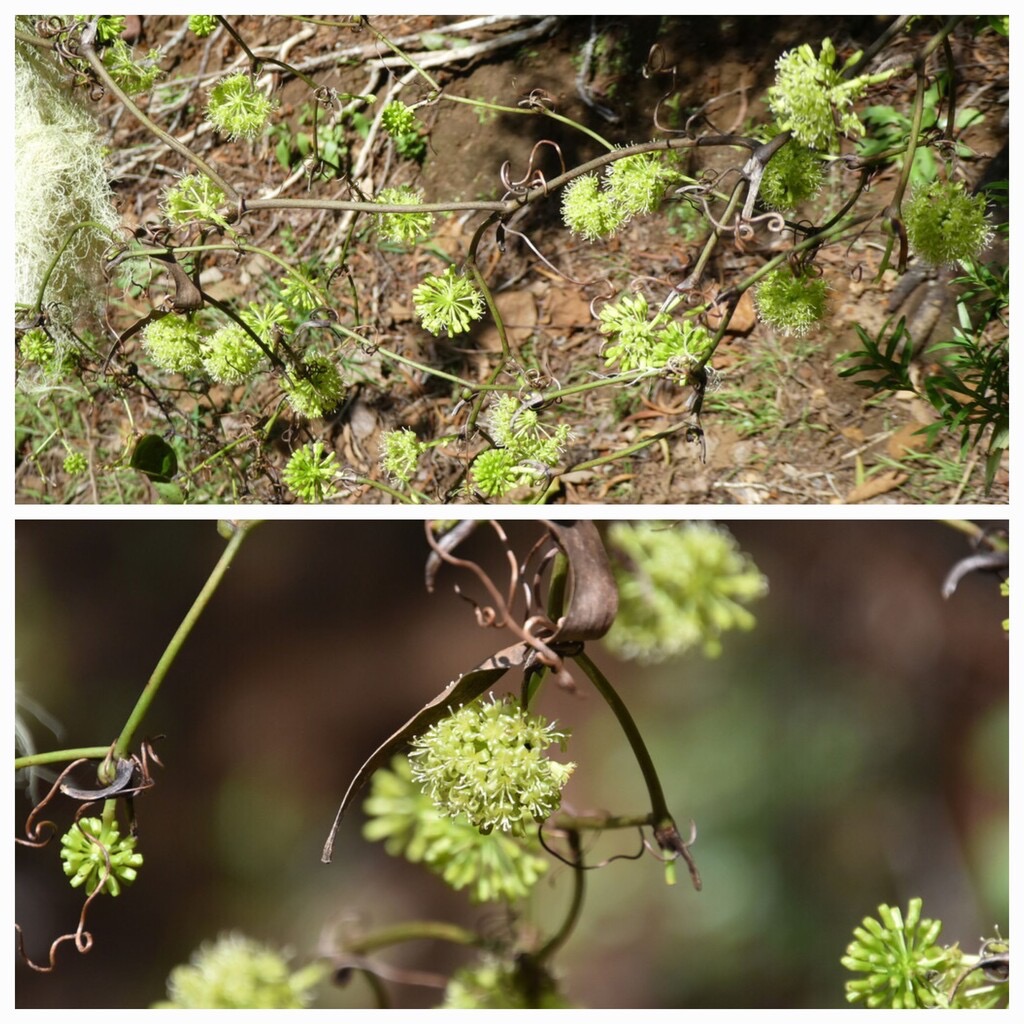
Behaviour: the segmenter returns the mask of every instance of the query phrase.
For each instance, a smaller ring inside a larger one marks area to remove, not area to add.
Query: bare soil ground
[[[910,394],[879,397],[838,375],[837,357],[857,347],[855,323],[874,333],[884,324],[894,273],[875,283],[882,248],[876,230],[849,247],[823,251],[818,259],[834,288],[825,326],[801,338],[779,337],[758,320],[746,299],[713,363],[721,384],[706,397],[702,418],[705,445],[674,435],[627,459],[565,476],[560,499],[570,503],[872,503],[1005,502],[1008,474],[1001,469],[991,492],[983,492],[983,461],[948,434],[929,447],[918,431],[933,420],[932,410]],[[879,18],[589,18],[560,18],[548,32],[466,60],[450,60],[430,69],[447,93],[512,106],[541,89],[556,110],[621,145],[656,136],[655,108],[664,124],[702,107],[721,132],[741,132],[766,119],[763,98],[780,52],[829,35],[843,55],[870,43],[888,23]],[[591,304],[640,280],[658,300],[687,275],[708,232],[674,204],[634,221],[611,241],[581,242],[561,227],[557,194],[516,219],[504,251],[485,239],[480,262],[507,322],[517,362],[545,380],[574,384],[603,369],[602,342]],[[291,210],[245,223],[252,242],[322,273],[345,253],[345,267],[331,291],[373,325],[377,343],[463,377],[484,380],[499,346],[495,330],[484,326],[454,341],[427,336],[413,316],[411,293],[425,272],[440,272],[443,254],[462,257],[481,215],[443,219],[430,245],[397,252],[376,244],[365,223],[324,211]],[[597,141],[549,120],[492,113],[454,102],[421,109],[430,140],[423,164],[399,159],[385,141],[363,162],[356,186],[366,194],[402,181],[424,189],[426,202],[502,197],[500,171],[506,160],[513,180],[537,165],[549,177],[560,171],[553,146],[534,148],[540,138],[555,142],[567,167],[602,153]],[[226,484],[202,486],[203,474],[195,476],[192,500],[275,502],[292,500],[279,479],[288,452],[310,438],[322,438],[356,476],[381,480],[377,446],[382,431],[409,426],[423,439],[453,432],[451,387],[405,369],[374,382],[383,365],[369,361],[368,376],[329,422],[286,423],[259,457],[242,444]],[[151,501],[156,497],[144,482],[116,483],[100,468],[145,429],[184,438],[182,422],[169,423],[146,387],[123,377],[117,387],[98,387],[102,371],[94,365],[82,413],[95,446],[89,476],[70,481],[55,453],[39,455],[33,435],[21,438],[17,484],[18,501]],[[634,444],[679,420],[683,395],[666,388],[592,390],[556,409],[574,428],[569,467]],[[251,46],[311,69],[320,84],[359,94],[369,88],[364,60],[339,65],[336,54],[346,48],[390,55],[365,32],[253,17],[236,19],[237,31]],[[985,115],[964,133],[964,173],[972,184],[1008,136],[1008,51],[1003,38],[963,33],[956,39],[962,101]],[[124,222],[130,231],[158,220],[161,192],[180,168],[128,113],[106,99],[97,107],[109,136]],[[305,179],[276,162],[273,139],[252,146],[194,132],[198,95],[188,93],[175,109],[150,107],[151,116],[204,154],[246,195],[307,195]],[[259,425],[278,390],[265,393],[181,392],[177,408],[193,408],[192,464]],[[138,28],[144,45],[171,45],[168,79],[183,82],[239,59],[238,45],[222,31],[212,46],[181,35],[182,19],[145,17]],[[267,261],[229,256],[204,262],[203,284],[222,301],[266,299]],[[458,442],[425,462],[415,486],[440,498],[452,492],[475,450]],[[713,287],[744,276],[762,263],[774,240],[759,236],[752,243],[720,245],[708,281]],[[452,53],[451,42],[425,51],[422,36],[456,19],[420,16],[374,18],[374,27],[418,53]],[[159,278],[147,294],[110,296],[109,325],[122,330],[169,290]],[[293,76],[282,76],[280,120],[296,127],[310,89]],[[460,32],[459,41],[472,45],[536,27],[538,18]],[[352,183],[338,178],[311,186],[310,197],[358,198]],[[904,78],[872,100],[908,110],[914,84]],[[897,174],[892,168],[875,178],[868,201],[881,210],[891,197]],[[893,46],[890,56],[908,58],[935,27],[922,23]],[[370,486],[354,485],[341,501],[388,502],[391,496]],[[656,44],[660,66],[676,68],[676,77],[640,73]],[[715,149],[698,157],[721,170],[737,153]],[[378,92],[407,68],[399,64],[371,87]],[[410,102],[426,92],[416,81],[401,96]],[[602,52],[586,49],[598,32]],[[129,347],[123,365],[142,359]]]

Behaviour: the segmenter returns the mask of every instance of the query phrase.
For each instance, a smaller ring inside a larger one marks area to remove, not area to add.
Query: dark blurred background
[[[842,955],[853,928],[882,901],[903,906],[914,895],[970,953],[997,924],[1008,935],[1008,643],[1001,626],[1008,607],[993,576],[970,574],[948,602],[939,593],[946,572],[970,550],[964,537],[941,522],[786,522],[726,523],[771,583],[751,633],[730,634],[717,661],[696,652],[653,668],[620,663],[594,643],[590,647],[629,705],[650,747],[679,826],[695,818],[704,891],[696,894],[685,879],[668,889],[658,862],[617,860],[590,875],[582,921],[558,960],[571,999],[590,1007],[837,1007],[843,1005]],[[344,821],[331,866],[319,854],[339,800],[355,769],[377,744],[452,678],[511,641],[508,634],[481,630],[450,585],[467,580],[446,566],[433,597],[422,585],[426,545],[421,522],[266,522],[252,534],[167,678],[142,731],[161,735],[156,786],[136,802],[145,862],[135,886],[92,907],[93,950],[83,957],[64,945],[53,975],[16,965],[17,1007],[140,1007],[164,997],[166,975],[204,940],[233,929],[293,950],[298,962],[313,956],[342,928],[441,917],[486,929],[506,926],[494,908],[475,907],[432,875],[361,839],[358,807]],[[24,703],[18,711],[39,750],[113,741],[157,660],[225,546],[212,522],[20,522],[16,528],[17,692],[58,720],[64,733],[56,739]],[[581,679],[580,695],[549,692],[542,710],[574,731],[569,755],[579,766],[565,797],[574,810],[646,811],[641,775],[609,710]],[[32,959],[44,961],[50,942],[76,925],[82,897],[65,884],[55,840],[43,850],[16,849],[16,909]],[[543,928],[559,922],[570,892],[568,869],[554,867],[538,886],[530,909]],[[428,944],[412,944],[381,957],[400,966],[450,971],[466,954]],[[318,1006],[370,1006],[370,992],[357,979],[345,989],[324,985]],[[590,860],[637,850],[636,835],[616,832],[592,843]],[[488,531],[478,529],[466,550],[499,569],[502,556]],[[398,1006],[436,1006],[438,991],[395,989]],[[507,524],[512,540],[523,553],[540,531],[530,522]],[[14,796],[18,835],[31,805],[21,788]],[[62,831],[73,806],[55,806]]]

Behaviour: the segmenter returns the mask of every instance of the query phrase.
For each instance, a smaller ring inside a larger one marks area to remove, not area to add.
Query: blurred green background
[[[1000,625],[1008,608],[994,577],[972,573],[947,602],[939,594],[946,572],[970,550],[963,536],[938,522],[725,522],[770,581],[770,595],[752,606],[759,623],[751,633],[726,635],[723,656],[709,661],[698,650],[653,668],[618,662],[596,643],[589,647],[629,705],[650,747],[680,828],[695,819],[704,891],[668,886],[656,860],[618,860],[589,873],[582,921],[557,961],[571,1000],[589,1007],[838,1007],[844,1005],[841,957],[853,928],[882,901],[903,906],[915,895],[969,953],[997,924],[1008,938],[1008,642]],[[422,585],[426,546],[421,522],[267,522],[253,533],[172,670],[144,725],[166,766],[137,804],[144,864],[138,881],[119,898],[98,900],[88,921],[96,946],[84,957],[63,946],[53,975],[15,967],[17,1007],[139,1007],[164,997],[166,974],[204,940],[234,929],[292,950],[299,962],[331,948],[339,933],[417,918],[444,918],[496,933],[511,926],[500,909],[473,906],[434,876],[361,839],[358,810],[345,819],[330,866],[319,855],[344,788],[360,762],[396,727],[451,679],[510,641],[509,634],[481,630],[451,584],[470,582],[446,566],[432,597]],[[115,737],[161,653],[224,547],[212,522],[20,522],[16,526],[16,639],[18,710],[38,749],[107,744]],[[644,812],[643,781],[613,716],[581,677],[578,696],[551,689],[541,709],[573,732],[569,755],[579,766],[565,796],[570,809]],[[16,849],[16,915],[34,960],[77,921],[82,898],[63,879],[56,841],[43,850]],[[467,960],[465,950],[416,942],[380,955],[391,965],[444,972]],[[528,912],[542,928],[559,922],[570,893],[569,869],[555,866],[539,884]],[[320,989],[318,1006],[371,1006],[363,981]],[[590,842],[588,861],[637,851],[637,835],[617,832]],[[465,550],[500,572],[503,558],[490,532],[479,529]],[[402,985],[393,991],[400,1007],[436,1006],[439,991]],[[540,527],[523,521],[505,525],[523,555]],[[13,795],[17,834],[31,806],[22,785]],[[58,739],[32,713],[36,705],[61,723]],[[54,807],[62,831],[73,806]]]

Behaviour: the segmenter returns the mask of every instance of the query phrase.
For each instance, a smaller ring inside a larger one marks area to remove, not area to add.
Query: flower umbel
[[[296,450],[290,457],[282,474],[284,482],[290,491],[305,503],[320,503],[331,500],[339,494],[337,483],[339,472],[336,452],[325,452],[323,441],[318,440],[310,443]]]
[[[766,208],[781,211],[792,210],[802,202],[814,198],[822,188],[824,180],[820,155],[794,139],[789,139],[772,157],[765,167],[759,190],[759,197]],[[771,127],[757,136],[764,141],[770,141],[778,132]]]
[[[218,24],[216,16],[197,14],[189,16],[188,23],[189,29],[199,38],[205,38],[211,34],[216,28]]]
[[[222,327],[206,340],[204,345],[203,364],[205,370],[214,381],[230,385],[238,385],[252,378],[258,371],[265,358],[264,353],[249,334],[238,324],[233,323]]]
[[[407,485],[416,471],[419,457],[426,449],[411,429],[404,428],[386,432],[381,439],[380,457],[382,467],[390,477]]]
[[[851,1003],[864,1001],[869,1008],[912,1008],[945,1005],[945,998],[932,981],[958,964],[962,956],[957,948],[947,949],[934,944],[941,930],[941,922],[921,917],[922,899],[910,899],[905,920],[899,909],[883,904],[878,907],[879,919],[865,916],[861,926],[854,929],[855,940],[849,944],[841,962],[848,970],[865,973],[865,977],[846,982],[846,1000]]]
[[[194,321],[176,314],[170,314],[151,322],[145,327],[142,337],[143,346],[153,363],[163,369],[184,374],[192,373],[200,369],[202,362],[201,337],[199,327]]]
[[[764,322],[786,335],[803,335],[825,316],[828,285],[824,278],[805,275],[797,275],[786,265],[777,268],[768,273],[756,287],[755,302],[759,315]]]
[[[563,221],[569,230],[587,240],[595,240],[612,234],[621,226],[625,219],[624,211],[614,203],[608,191],[600,188],[599,180],[595,174],[587,174],[575,179],[564,187],[562,198],[562,213]]]
[[[70,877],[71,887],[85,886],[87,894],[92,895],[102,883],[103,891],[115,897],[120,894],[122,885],[129,885],[137,878],[137,869],[143,864],[143,855],[135,851],[136,838],[132,836],[121,837],[115,820],[106,825],[100,817],[81,818],[61,839],[61,855],[65,874]]]
[[[959,261],[975,258],[992,239],[993,232],[986,213],[986,199],[984,194],[970,196],[962,183],[935,181],[925,187],[915,190],[904,210],[908,242],[913,252],[924,261],[935,266],[950,265]]]
[[[371,841],[383,840],[388,854],[401,855],[413,863],[422,862],[455,890],[466,889],[473,902],[512,901],[525,898],[548,866],[547,860],[537,855],[541,850],[536,837],[514,837],[497,830],[484,834],[462,816],[448,816],[439,811],[432,800],[413,779],[409,758],[400,755],[393,758],[390,769],[383,768],[374,773],[371,782],[371,793],[363,807],[369,818],[362,833]]]
[[[767,581],[749,557],[741,552],[731,534],[714,524],[694,522],[680,526],[650,522],[613,524],[608,533],[610,544],[625,557],[625,565],[614,565],[619,594],[619,612],[605,641],[619,656],[647,662],[662,661],[700,644],[708,657],[721,652],[721,634],[730,629],[751,630],[756,619],[743,605],[767,593]]]
[[[312,989],[329,971],[325,964],[313,963],[293,972],[289,968],[286,955],[240,934],[233,933],[221,936],[215,943],[204,943],[192,956],[190,964],[178,966],[172,970],[167,982],[168,1000],[154,1005],[158,1009],[298,1009],[307,1007],[312,999]]]
[[[185,224],[197,221],[208,221],[225,228],[228,222],[219,209],[226,201],[225,193],[201,173],[183,176],[177,183],[165,191],[162,205],[167,219],[176,224]]]
[[[542,717],[526,714],[514,699],[479,701],[459,708],[412,742],[411,758],[413,780],[420,782],[440,812],[449,816],[462,815],[485,834],[496,828],[522,837],[531,823],[543,821],[560,807],[561,790],[576,767],[573,763],[564,764],[548,759],[542,752],[556,742],[564,749],[568,734],[558,731]]]
[[[270,114],[277,105],[259,90],[246,72],[240,71],[227,77],[214,86],[210,93],[206,113],[210,121],[222,132],[233,138],[256,139],[262,132]]]
[[[285,383],[284,388],[289,404],[296,413],[309,419],[317,419],[333,411],[340,403],[346,392],[345,385],[339,372],[327,357],[311,354],[305,358],[301,367],[292,371],[290,383]]]
[[[809,148],[821,151],[830,151],[837,147],[839,134],[854,136],[864,134],[864,127],[856,113],[852,109],[853,101],[862,95],[869,83],[865,75],[852,79],[842,78],[841,69],[835,69],[836,50],[829,38],[822,40],[820,55],[816,57],[808,43],[783,54],[776,63],[777,74],[775,84],[768,89],[768,103],[780,130],[791,130],[795,139]]]
[[[483,296],[471,281],[463,274],[456,275],[453,267],[449,266],[441,276],[430,275],[413,290],[414,306],[424,328],[437,336],[444,330],[449,335],[467,332],[473,322],[481,318],[484,308]]]
[[[398,243],[413,244],[430,233],[433,226],[434,216],[429,213],[383,213],[375,215],[379,234],[383,239]],[[390,205],[417,205],[423,202],[423,192],[404,184],[397,187],[384,188],[375,198],[376,203]]]

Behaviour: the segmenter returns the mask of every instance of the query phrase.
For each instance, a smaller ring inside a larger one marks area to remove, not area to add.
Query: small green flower
[[[473,283],[463,274],[456,275],[453,267],[449,266],[441,276],[429,275],[413,291],[414,306],[424,328],[437,336],[444,330],[449,336],[468,331],[472,323],[482,317],[485,305],[483,296]]]
[[[755,288],[755,302],[760,318],[772,327],[784,334],[803,335],[825,316],[828,285],[823,277],[798,276],[786,265],[777,268],[767,274]]]
[[[222,936],[214,943],[204,943],[192,956],[190,964],[175,967],[167,980],[168,1000],[154,1005],[156,1009],[296,1009],[308,1007],[313,997],[312,989],[330,972],[325,964],[313,963],[292,972],[286,955],[240,934],[234,933]]]
[[[1008,598],[1009,597],[1010,589],[1009,579],[1008,578],[1000,583],[1000,591],[1001,595]],[[1010,627],[1009,618],[1003,619],[1003,629],[1008,632]]]
[[[143,854],[135,852],[136,839],[132,835],[121,838],[116,821],[107,824],[99,817],[81,818],[61,839],[61,856],[64,872],[71,879],[70,884],[74,889],[83,885],[88,895],[92,895],[102,883],[103,891],[115,897],[120,894],[122,885],[129,885],[134,881],[143,862]]]
[[[934,981],[958,965],[962,957],[958,948],[944,948],[934,944],[941,930],[941,922],[921,917],[922,899],[910,899],[905,920],[899,909],[883,904],[878,907],[880,921],[866,916],[861,926],[854,929],[854,939],[840,963],[849,970],[864,973],[866,977],[846,982],[846,998],[849,1003],[863,1002],[870,1008],[925,1008],[945,1005],[945,997]]]
[[[269,348],[273,348],[278,330],[287,332],[294,329],[294,325],[286,309],[281,302],[267,302],[261,303],[250,302],[247,308],[239,312],[240,317],[261,339]]]
[[[612,202],[623,214],[626,220],[636,215],[649,213],[660,204],[668,187],[678,176],[658,155],[659,154],[635,154],[618,160],[611,164],[606,173],[606,191]]]
[[[555,980],[539,965],[527,965],[522,961],[506,963],[486,954],[480,963],[461,968],[453,974],[446,988],[443,1009],[565,1009],[573,1007],[558,989]]]
[[[315,275],[304,267],[298,267],[292,266],[280,283],[281,298],[291,307],[302,314],[307,314],[313,310],[324,305],[325,299],[318,286]]]
[[[567,424],[559,424],[552,433],[542,424],[538,411],[528,403],[524,403],[512,395],[502,393],[489,410],[487,421],[489,434],[498,446],[511,452],[517,461],[536,461],[552,467],[558,462],[570,438],[571,430]]]
[[[601,333],[611,336],[602,351],[607,366],[618,364],[621,371],[648,367],[657,342],[656,330],[659,325],[659,318],[648,319],[649,306],[646,298],[641,292],[624,294],[617,302],[604,304],[601,309],[599,315]]]
[[[491,702],[477,701],[459,708],[413,741],[410,755],[413,779],[421,783],[439,811],[448,816],[462,815],[485,834],[496,828],[522,837],[533,823],[545,821],[560,805],[561,791],[576,766],[572,763],[564,764],[548,759],[542,752],[556,742],[564,751],[568,733],[559,732],[542,717],[527,715],[512,697],[498,702],[492,697]]]
[[[385,240],[405,244],[413,244],[429,234],[433,228],[434,218],[433,214],[412,212],[407,214],[393,213],[375,214],[379,234]],[[417,205],[423,202],[423,194],[421,190],[415,190],[406,184],[396,187],[383,189],[375,198],[376,203],[390,205]]]
[[[388,476],[404,484],[408,484],[416,471],[420,455],[426,450],[426,446],[419,441],[411,429],[403,428],[386,432],[382,436],[380,446],[381,465]]]
[[[197,14],[189,16],[188,23],[189,29],[199,38],[205,38],[213,33],[218,25],[217,16]]]
[[[418,120],[413,110],[400,100],[393,100],[383,110],[381,116],[381,124],[393,139],[415,131],[418,126]]]
[[[852,108],[853,102],[865,92],[869,83],[866,76],[850,79],[842,78],[841,70],[834,67],[836,52],[829,38],[822,41],[820,56],[816,57],[809,45],[805,44],[782,55],[776,63],[777,74],[775,84],[767,90],[768,103],[780,131],[791,130],[795,140],[814,150],[830,152],[837,147],[839,134],[854,136],[864,134],[864,126]]]
[[[86,472],[88,468],[88,460],[85,454],[78,452],[69,452],[66,456],[63,462],[63,467],[66,473],[72,476],[80,475]]]
[[[117,38],[103,53],[102,60],[115,81],[130,97],[149,90],[157,79],[164,73],[158,65],[163,53],[157,48],[151,49],[142,61],[135,61],[131,47],[123,39]]]
[[[328,358],[311,353],[305,358],[301,367],[291,372],[291,384],[285,383],[284,388],[289,404],[296,413],[309,419],[318,419],[333,411],[339,405],[347,390],[339,372]]]
[[[759,196],[764,206],[771,210],[785,211],[794,209],[801,203],[816,197],[822,188],[824,181],[820,156],[814,151],[791,138],[771,158],[765,168],[760,186]],[[773,126],[757,134],[764,141],[769,141],[778,133]]]
[[[412,863],[422,863],[458,892],[465,889],[473,903],[523,900],[549,866],[547,860],[540,856],[540,844],[535,836],[517,838],[498,831],[483,833],[463,817],[443,815],[412,777],[412,769],[407,757],[399,755],[392,760],[391,767],[378,769],[371,779],[371,792],[363,807],[368,817],[362,833],[370,841],[384,841],[387,852],[393,856],[403,856]]]
[[[503,448],[492,448],[480,453],[474,460],[471,467],[471,475],[475,489],[486,497],[501,497],[519,485],[524,478],[519,466],[519,460],[514,452]]]
[[[201,335],[198,325],[194,321],[176,314],[168,314],[144,327],[142,338],[143,347],[154,364],[163,369],[187,375],[198,371],[202,365]]]
[[[569,230],[587,240],[594,240],[612,235],[627,219],[624,210],[613,201],[609,192],[601,189],[598,177],[591,173],[575,179],[565,186],[562,197],[562,219]]]
[[[716,657],[721,651],[721,634],[730,629],[751,630],[756,621],[744,605],[766,594],[768,583],[749,557],[738,550],[735,538],[713,523],[696,522],[676,527],[651,521],[613,524],[608,533],[610,545],[624,556],[625,564],[616,563],[614,570],[619,592],[619,612],[605,640],[617,656],[655,663],[676,656],[699,644],[707,656]]]
[[[974,259],[991,241],[993,233],[986,212],[986,200],[983,194],[970,196],[962,183],[936,181],[916,190],[903,210],[909,245],[914,253],[925,262],[937,266],[950,265],[960,261]]]
[[[710,352],[713,339],[707,328],[693,320],[685,319],[680,321],[672,320],[659,330],[656,336],[656,343],[651,353],[649,363],[654,367],[678,366],[680,378],[685,378],[689,370],[706,359]]]
[[[322,503],[330,500],[340,493],[337,484],[340,473],[335,451],[326,452],[322,441],[317,440],[296,450],[290,457],[282,474],[284,482],[290,491],[305,503],[312,504]]]
[[[247,73],[241,70],[223,79],[212,88],[209,96],[206,115],[216,128],[231,138],[244,138],[252,140],[258,138],[263,131],[270,114],[276,107],[276,103],[261,92]]]
[[[233,386],[241,384],[254,377],[265,361],[265,355],[251,336],[240,325],[233,323],[222,327],[204,341],[203,366],[206,372],[214,381]]]
[[[174,185],[165,190],[162,207],[168,220],[176,224],[188,224],[196,221],[213,223],[223,227],[227,227],[227,220],[220,211],[226,200],[226,195],[203,174],[191,174],[183,177]]]
[[[24,334],[20,340],[19,347],[23,359],[27,362],[34,363],[44,367],[49,367],[54,362],[56,354],[56,346],[51,337],[41,328],[32,328]]]
[[[117,40],[126,29],[126,16],[98,16],[96,41],[101,47],[105,47]],[[77,16],[81,18],[87,16]]]

